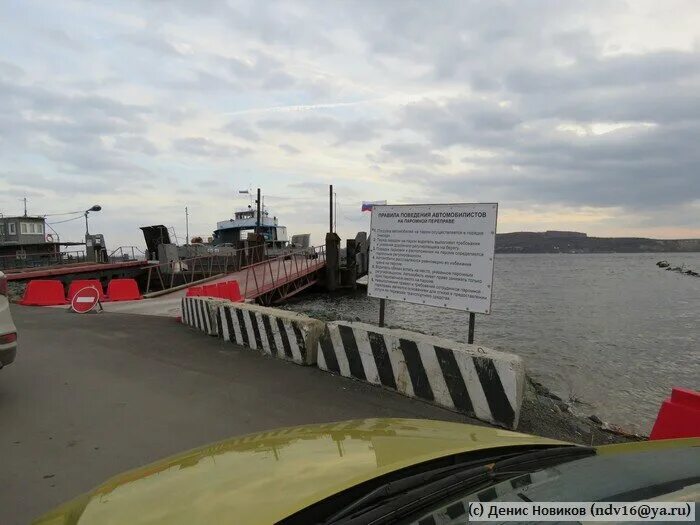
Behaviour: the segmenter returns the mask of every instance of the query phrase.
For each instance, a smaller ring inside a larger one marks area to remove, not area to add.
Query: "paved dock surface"
[[[80,315],[68,313],[64,309],[11,306],[19,334],[18,361],[0,371],[0,521],[3,525],[24,524],[56,505],[91,488],[112,475],[181,451],[227,437],[279,427],[366,417],[413,417],[467,421],[460,415],[357,382],[263,356],[207,336],[186,327],[169,318],[108,313]]]

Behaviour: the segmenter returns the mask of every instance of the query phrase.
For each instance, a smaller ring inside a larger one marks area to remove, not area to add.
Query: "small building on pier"
[[[61,256],[59,241],[50,234],[46,235],[46,229],[45,218],[40,216],[22,216],[0,217],[0,270],[36,266],[41,266],[58,262]]]

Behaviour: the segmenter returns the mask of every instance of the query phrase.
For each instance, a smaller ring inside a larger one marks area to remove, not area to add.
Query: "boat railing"
[[[54,251],[37,253],[24,251],[18,244],[16,254],[0,255],[0,270],[6,271],[49,266],[81,263],[86,262],[86,257],[85,250]]]
[[[145,252],[136,246],[120,246],[113,250],[108,256],[108,262],[121,262],[130,261],[141,260],[145,259]],[[139,254],[137,258],[137,253]]]

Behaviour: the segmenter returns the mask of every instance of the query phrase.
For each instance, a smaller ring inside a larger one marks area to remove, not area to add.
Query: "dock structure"
[[[206,280],[206,284],[216,284],[234,280],[238,282],[241,294],[247,302],[255,302],[265,305],[276,304],[320,282],[325,279],[326,265],[325,246],[312,247],[251,264],[225,275],[215,275]],[[187,295],[187,288],[192,284],[201,284],[202,280],[170,291],[158,292],[158,296],[139,301],[128,301],[116,303],[104,303],[105,311],[115,312],[176,317],[180,316],[181,298]]]
[[[245,301],[267,306],[278,304],[315,285],[327,285],[332,281],[333,289],[355,287],[357,278],[365,274],[368,245],[365,232],[360,232],[356,238],[348,240],[348,247],[343,254],[339,249],[340,239],[334,234],[330,257],[328,245],[287,249],[281,254],[270,257],[264,244],[248,242],[246,247],[237,249],[218,248],[190,258],[182,258],[166,249],[177,245],[161,243],[151,251],[160,255],[159,260],[124,261],[107,263],[78,263],[10,271],[7,278],[12,281],[27,281],[37,279],[60,280],[67,289],[75,280],[94,279],[100,281],[104,290],[112,279],[130,278],[136,281],[145,300],[129,300],[105,303],[105,310],[116,312],[177,317],[181,300],[191,287],[236,281],[241,294]]]

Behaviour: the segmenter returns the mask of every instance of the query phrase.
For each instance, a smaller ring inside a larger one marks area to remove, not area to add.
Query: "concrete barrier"
[[[464,413],[482,420],[509,428],[517,428],[523,396],[525,379],[523,361],[517,356],[492,350],[476,345],[470,345],[404,330],[381,328],[363,323],[333,322],[328,324],[319,342],[318,355],[318,367],[329,372],[361,380]]]
[[[218,318],[219,306],[226,301],[200,297],[183,297],[181,302],[182,314],[182,323],[206,333],[212,336],[219,336],[221,332],[220,327],[220,322]]]
[[[219,307],[218,318],[223,339],[239,345],[256,349],[269,355],[304,365],[316,364],[318,343],[320,337],[324,330],[325,324],[321,321],[290,311],[244,303],[222,302]]]

